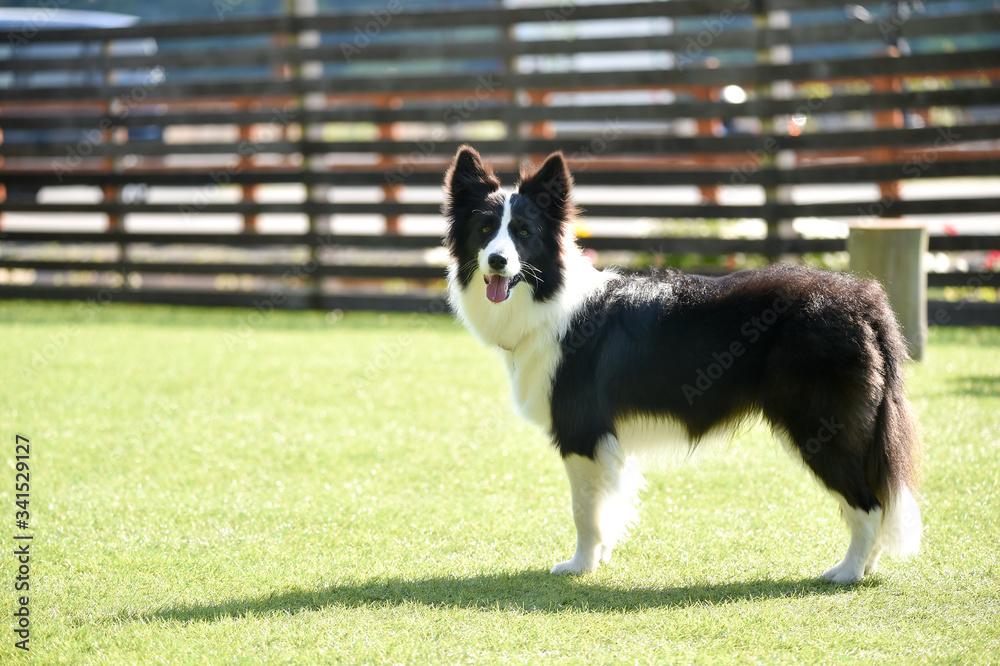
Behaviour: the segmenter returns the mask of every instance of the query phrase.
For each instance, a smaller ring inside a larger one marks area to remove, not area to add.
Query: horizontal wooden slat
[[[970,13],[948,16],[920,14],[913,12],[903,26],[894,26],[889,20],[866,22],[856,20],[841,22],[827,22],[797,25],[789,28],[762,30],[760,36],[762,46],[831,44],[842,42],[884,41],[895,27],[899,29],[899,33],[909,39],[932,36],[961,35],[990,32],[1000,29],[1000,15],[995,12]]]
[[[39,213],[108,213],[116,215],[134,214],[138,213],[176,215],[191,219],[200,214],[279,214],[298,213],[311,215],[336,214],[413,215],[434,215],[440,213],[440,204],[388,202],[370,203],[329,203],[313,202],[291,203],[260,203],[248,201],[230,203],[196,204],[170,204],[126,203],[116,202],[87,204],[9,203],[0,204],[0,211],[15,211]]]
[[[876,164],[864,163],[791,169],[747,168],[740,170],[748,157],[744,154],[734,162],[738,167],[730,170],[706,169],[637,169],[627,165],[614,169],[590,167],[574,172],[574,181],[580,186],[649,186],[750,184],[755,185],[834,183],[866,183],[899,180],[919,175],[922,179],[979,176],[1000,176],[1000,158],[964,160],[940,159],[923,163],[904,172],[901,163]],[[72,186],[76,185],[117,186],[140,183],[161,187],[215,187],[219,185],[270,184],[300,183],[305,185],[360,186],[378,187],[400,180],[411,186],[439,186],[443,178],[444,164],[434,170],[415,170],[407,161],[398,166],[375,170],[361,168],[336,172],[239,169],[233,172],[222,169],[206,172],[188,172],[175,170],[114,172],[76,170],[66,173],[46,172],[18,172],[0,169],[0,180],[11,187]],[[497,170],[502,183],[514,183],[519,177],[515,173]]]
[[[395,13],[386,30],[436,29],[466,26],[504,26],[517,23],[602,20],[606,19],[703,16],[711,18],[755,11],[765,12],[779,9],[813,9],[824,6],[840,8],[843,4],[834,0],[815,2],[808,0],[764,0],[758,3],[740,2],[733,0],[675,0],[669,3],[653,2],[626,3],[614,5],[583,5],[562,3],[551,6],[497,9],[493,8]],[[351,33],[354,26],[365,26],[374,19],[371,13],[294,17],[282,16],[251,18],[225,16],[225,20],[215,21],[144,24],[112,29],[77,29],[43,30],[31,36],[34,42],[151,38],[164,39],[243,36],[256,34],[293,33],[308,30]],[[881,27],[876,24],[846,21],[825,26],[797,26],[793,29],[769,31],[775,36],[760,45],[821,42],[826,34],[832,40],[862,39]],[[972,26],[982,29],[982,20],[973,22],[970,17],[926,16],[915,14],[906,23],[907,33],[919,35],[932,30],[935,23],[939,26],[935,34],[945,34],[949,31],[965,32]],[[726,35],[721,33],[714,37],[725,43]]]
[[[126,127],[161,127],[177,125],[246,125],[266,123],[303,124],[338,122],[383,124],[397,122],[417,122],[447,124],[459,118],[464,122],[499,121],[507,123],[581,121],[611,122],[618,124],[624,121],[662,121],[682,118],[719,119],[803,113],[809,115],[857,110],[873,111],[900,108],[920,109],[941,106],[1000,105],[1000,88],[983,87],[858,95],[836,95],[825,98],[760,99],[738,104],[719,102],[682,102],[654,105],[520,106],[482,104],[459,114],[455,103],[411,108],[385,109],[365,107],[306,110],[283,108],[241,112],[179,112],[166,115],[128,114],[123,116],[68,113],[61,115],[30,114],[26,115],[7,114],[0,116],[0,127],[7,129],[76,129],[86,132],[99,128]],[[18,150],[15,143],[9,149]]]
[[[810,10],[828,8],[842,9],[844,5],[842,1],[836,0],[763,0],[769,10]],[[870,2],[858,3],[860,6],[879,7]]]
[[[63,272],[72,271],[118,272],[150,274],[165,273],[183,275],[210,275],[233,274],[263,276],[369,278],[383,278],[425,280],[441,279],[445,277],[445,268],[423,265],[340,265],[328,264],[316,266],[281,263],[225,263],[135,262],[110,262],[35,260],[13,260],[0,258],[0,268]]]
[[[1000,210],[1000,198],[983,197],[962,199],[930,199],[912,200],[892,199],[874,202],[843,202],[802,204],[776,207],[778,217],[803,217],[844,218],[868,217],[957,214],[991,213]]]
[[[62,286],[22,286],[0,285],[0,299],[36,299],[70,301],[93,301],[101,304],[118,303],[140,303],[221,307],[233,307],[301,310],[318,307],[321,302],[317,296],[304,290],[282,290],[278,299],[273,292],[146,289],[137,290],[125,288]]]
[[[341,44],[303,48],[298,46],[243,48],[215,48],[199,52],[171,51],[142,56],[100,54],[75,58],[23,57],[0,61],[0,71],[31,72],[60,70],[103,71],[165,67],[174,69],[201,68],[209,61],[215,67],[240,67],[296,65],[306,62],[323,62],[347,65],[362,57],[365,63],[396,60],[419,61],[495,58],[505,60],[519,56],[637,51],[668,51],[684,53],[694,45],[703,53],[698,43],[703,37],[697,32],[679,32],[665,35],[640,35],[627,37],[547,40],[488,40],[460,41],[441,39],[394,43],[376,40],[366,46],[361,54],[349,53],[349,58]],[[881,41],[885,38],[886,23],[847,21],[785,28],[753,30],[729,26],[713,35],[707,52],[733,48],[752,49],[788,45],[829,44],[848,41]],[[976,32],[1000,31],[1000,13],[986,12],[954,16],[915,16],[905,23],[908,38],[968,33],[974,28]],[[340,29],[350,31],[354,25],[363,26],[372,21],[368,15],[361,22]],[[391,22],[384,33],[391,33]]]
[[[1000,235],[963,235],[959,236],[931,236],[929,240],[929,251],[946,252],[981,250],[991,250],[1000,249]]]
[[[221,36],[238,37],[276,32],[292,32],[297,24],[297,19],[287,16],[275,16],[246,18],[230,16],[224,21],[165,22],[157,23],[139,23],[129,26],[113,28],[76,28],[40,29],[30,36],[31,43],[37,43],[145,39],[176,39]],[[16,36],[24,35],[24,31],[11,31]]]
[[[995,303],[962,301],[955,302],[932,300],[927,303],[929,325],[967,326],[1000,326],[1000,305]]]
[[[272,310],[333,309],[445,313],[449,310],[441,297],[421,294],[388,295],[382,294],[323,294],[301,290],[266,291],[221,291],[150,289],[117,289],[94,287],[68,287],[0,285],[0,299],[30,299],[95,301],[102,304],[115,303],[142,303],[220,307],[239,307]]]
[[[326,264],[248,263],[133,262],[69,260],[12,259],[0,257],[0,268],[60,272],[165,273],[185,275],[205,275],[240,274],[262,276],[371,278],[430,280],[442,279],[447,275],[444,267],[428,265],[382,265]],[[986,286],[1000,287],[1000,272],[948,272],[928,274],[928,287],[965,287],[976,288]],[[666,238],[662,239],[644,239],[643,247],[662,254],[681,254],[685,253],[708,254],[705,248],[718,249],[718,243],[704,243],[705,239]],[[806,246],[813,252],[833,252],[846,250],[846,246],[836,239],[827,239],[818,244],[810,241]],[[613,242],[604,242],[600,239],[589,243],[584,239],[584,247],[598,246],[604,249],[622,249]],[[724,274],[719,271],[708,271],[712,274]],[[703,274],[710,274],[703,271],[694,271]]]
[[[443,298],[418,294],[406,295],[319,295],[302,291],[282,291],[276,299],[275,292],[198,291],[192,290],[132,290],[91,287],[53,287],[0,285],[0,299],[88,300],[103,303],[148,303],[188,305],[300,310],[310,308],[332,309],[419,312],[442,314],[448,312],[448,307]],[[1000,307],[992,303],[962,301],[954,302],[933,300],[928,302],[928,323],[932,325],[977,326],[1000,326]]]
[[[225,234],[90,232],[3,231],[3,241],[14,243],[49,243],[55,241],[67,244],[163,244],[216,245],[235,247],[288,246],[333,246],[382,247],[416,249],[438,247],[441,243],[441,237],[433,235],[282,234]],[[647,248],[651,246],[699,247],[691,252],[705,253],[754,252],[754,248],[766,253],[765,244],[772,242],[781,243],[781,253],[818,252],[832,252],[846,249],[846,239],[737,239],[653,237],[637,238],[589,237],[578,239],[581,245],[599,250]],[[959,236],[930,236],[929,250],[946,252],[1000,249],[1000,235],[963,235]],[[689,251],[673,249],[669,252]]]
[[[419,312],[427,314],[442,314],[449,313],[450,309],[446,300],[440,296],[430,296],[421,294],[393,295],[379,295],[375,296],[343,294],[324,294],[319,299],[319,307],[326,310],[366,310],[412,312]]]
[[[982,197],[963,199],[893,200],[886,202],[865,201],[797,204],[735,205],[646,203],[591,204],[584,207],[588,217],[712,218],[750,218],[774,216],[778,218],[811,217],[849,217],[919,215],[958,213],[988,213],[1000,210],[1000,198]],[[440,215],[440,203],[412,203],[390,202],[366,203],[260,203],[244,201],[204,205],[99,203],[95,204],[72,204],[0,203],[0,210],[50,213],[169,214],[191,217],[200,214],[276,214],[295,213],[311,215],[362,214],[385,215]]]
[[[927,287],[969,287],[976,288],[984,286],[996,287],[1000,287],[1000,272],[977,273],[961,272],[950,272],[946,273],[929,273]]]
[[[339,246],[352,247],[385,247],[403,249],[425,249],[439,247],[442,240],[438,236],[418,235],[338,235],[334,236],[273,234],[177,234],[66,232],[4,232],[1,239],[9,243],[45,243],[82,244],[219,245],[233,247]],[[737,252],[752,254],[792,254],[846,251],[846,239],[806,239],[802,238],[742,239],[657,237],[586,237],[577,240],[582,247],[598,250],[623,250],[668,253],[725,254]],[[1000,235],[967,235],[963,236],[930,236],[929,249],[934,252],[952,252],[1000,250]],[[44,270],[121,270],[122,262],[107,262],[103,263],[9,259],[0,257],[0,266],[11,268],[23,267]],[[267,264],[256,268],[256,264],[221,264],[221,272],[242,272],[266,274],[282,274],[296,267],[290,264]],[[178,272],[200,272],[199,264],[148,264],[145,270],[168,271],[171,266],[178,267]],[[356,267],[360,271],[382,271],[384,267]],[[435,277],[429,273],[420,273],[421,279]],[[390,267],[402,271],[415,267]],[[212,272],[215,268],[205,266],[204,272]],[[130,262],[128,266],[142,266]]]
[[[142,100],[163,100],[202,97],[275,96],[323,93],[334,95],[369,93],[396,94],[408,92],[454,91],[458,90],[492,92],[499,90],[534,89],[543,90],[650,87],[691,85],[716,86],[783,80],[827,80],[833,78],[858,78],[954,71],[976,71],[1000,67],[1000,48],[939,54],[923,54],[900,58],[884,57],[831,60],[775,65],[751,65],[709,69],[705,68],[582,72],[504,73],[485,71],[460,74],[373,76],[350,76],[276,81],[272,79],[198,82],[170,82],[142,87]],[[35,100],[130,99],[136,97],[136,86],[105,86],[70,86],[0,89],[0,102]]]
[[[865,149],[880,146],[936,146],[940,148],[964,142],[993,140],[1000,135],[1000,124],[805,133],[799,136],[781,135],[739,135],[723,136],[623,135],[609,140],[602,137],[601,132],[553,139],[481,140],[475,144],[481,152],[497,155],[513,151],[540,154],[546,154],[560,150],[571,155],[575,153],[593,154],[591,143],[598,139],[613,147],[616,154],[662,154],[774,152],[778,150]],[[53,144],[12,144],[4,146],[6,157],[38,157],[53,158],[52,168],[61,173],[77,167],[81,153],[89,157],[192,155],[220,155],[238,157],[242,155],[293,154],[311,155],[352,153],[408,156],[415,153],[422,158],[429,145],[434,154],[452,155],[465,141],[448,139],[434,142],[400,142],[388,140],[319,142],[313,141],[277,141],[253,144],[247,142],[167,144],[156,141],[137,141],[121,144],[81,142],[82,148]]]
[[[832,252],[841,251],[846,248],[846,241],[842,239],[783,239],[779,238],[759,239],[685,238],[669,237],[589,237],[578,240],[581,246],[599,251],[609,250],[646,252],[660,254],[700,254],[713,255],[739,253],[764,255],[781,254],[798,254],[814,252]]]
[[[318,234],[314,233],[296,234],[265,234],[247,233],[239,234],[217,233],[130,233],[118,231],[114,232],[55,232],[33,231],[10,231],[2,233],[4,242],[24,242],[45,243],[55,241],[66,244],[154,244],[219,245],[228,247],[307,246],[313,247],[340,246],[407,249],[420,249],[439,246],[442,242],[439,235],[392,235]]]
[[[425,28],[430,29],[452,28],[464,26],[497,26],[515,23],[546,22],[554,20],[569,20],[576,21],[667,16],[680,17],[686,16],[717,15],[724,11],[734,13],[753,9],[751,4],[729,0],[673,0],[669,2],[642,2],[602,5],[565,4],[554,6],[503,8],[454,9],[411,12],[403,11],[390,14],[392,30]],[[142,24],[118,28],[40,30],[31,40],[38,42],[151,38],[160,39],[196,38],[209,36],[228,37],[261,34],[313,31],[351,33],[354,26],[364,26],[374,19],[370,12],[359,13],[327,14],[316,16],[281,16],[253,18],[239,18],[223,14],[225,20],[213,21]]]
[[[263,276],[314,277],[336,277],[358,279],[440,280],[447,276],[444,267],[425,265],[307,265],[280,263],[236,263],[118,262],[67,260],[14,260],[0,257],[0,268],[60,272],[97,272],[192,275],[220,275],[229,274]],[[1000,272],[950,272],[946,273],[928,273],[928,287],[1000,287]],[[645,246],[655,253],[672,254],[693,252],[705,254],[706,245],[699,239],[646,239],[647,241],[662,240],[662,243],[649,243]],[[811,243],[807,246],[814,252],[821,250],[826,252],[846,250],[844,244],[838,241],[824,241],[822,246]],[[713,243],[709,248],[717,250],[717,244]]]
[[[877,164],[863,163],[778,170],[774,174],[774,183],[794,185],[884,182],[917,177],[924,179],[979,176],[1000,176],[1000,159],[992,158],[975,160],[924,159],[904,171],[905,164]]]
[[[448,307],[443,298],[418,294],[406,295],[335,295],[310,293],[304,290],[275,292],[213,291],[148,289],[134,290],[91,287],[57,287],[0,285],[0,299],[88,300],[105,304],[115,302],[234,307],[299,310],[307,308],[418,312],[443,314],[448,312]],[[928,324],[933,325],[972,326],[1000,326],[1000,307],[993,303],[962,301],[955,302],[932,300],[928,302]]]
[[[483,58],[509,59],[517,56],[655,50],[683,50],[695,35],[691,33],[595,39],[514,41],[505,39],[498,41],[460,41],[440,40],[390,44],[376,42],[364,48],[363,57],[365,63],[401,60],[405,62]],[[41,71],[110,71],[116,69],[137,69],[159,67],[200,68],[207,59],[216,67],[237,67],[297,65],[303,62],[318,62],[346,65],[362,56],[351,53],[349,61],[341,44],[310,48],[286,47],[243,49],[215,49],[199,53],[173,52],[142,56],[96,56],[77,58],[46,58],[11,60],[0,60],[0,71],[30,72]],[[752,48],[759,38],[754,32],[733,30],[721,33],[716,47],[735,46]],[[872,27],[868,27],[874,37],[879,34]]]

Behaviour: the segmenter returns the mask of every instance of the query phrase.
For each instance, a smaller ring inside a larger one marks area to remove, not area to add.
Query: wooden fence
[[[28,29],[6,35],[12,56],[0,61],[0,174],[6,195],[0,206],[0,298],[62,298],[298,308],[420,309],[440,299],[443,271],[438,185],[450,158],[461,143],[472,142],[510,183],[521,164],[560,149],[567,154],[581,193],[591,192],[581,243],[600,255],[652,262],[687,254],[728,257],[715,271],[779,257],[845,252],[846,233],[820,239],[796,231],[795,220],[854,222],[892,217],[948,216],[947,230],[977,219],[983,235],[931,235],[932,253],[960,253],[960,261],[930,275],[930,287],[998,287],[1000,276],[1000,15],[990,3],[927,2],[911,13],[875,3],[864,9],[825,0],[689,0],[580,6],[568,0],[547,6],[410,12],[404,0],[388,0],[381,9],[353,15],[292,16],[75,30]],[[929,308],[931,323],[1000,323],[1000,305],[938,301]],[[748,221],[749,232],[720,238],[718,221]],[[44,44],[96,45],[70,58]],[[155,52],[137,53],[121,44],[156,44]],[[667,220],[690,220],[679,237]]]

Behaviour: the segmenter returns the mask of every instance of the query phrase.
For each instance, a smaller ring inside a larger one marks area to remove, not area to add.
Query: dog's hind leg
[[[594,572],[599,564],[610,561],[614,547],[636,521],[637,496],[643,485],[643,480],[635,459],[623,455],[616,438],[607,434],[597,446],[593,458],[575,454],[564,457],[564,462],[571,487],[573,516],[577,531],[577,548],[571,560],[556,564],[550,572],[558,574],[564,573],[579,574]]]
[[[868,480],[876,475],[866,473],[866,450],[870,448],[871,434],[865,432],[864,417],[848,418],[842,415],[864,411],[839,408],[832,400],[822,401],[814,390],[811,401],[812,413],[804,409],[795,414],[783,413],[781,421],[803,460],[838,503],[843,517],[850,531],[850,543],[843,559],[820,575],[821,579],[844,584],[859,582],[864,575],[875,571],[882,547],[879,539],[885,509],[876,492],[877,485]]]
[[[860,508],[853,507],[837,493],[833,493],[841,504],[842,513],[850,529],[851,539],[847,552],[839,563],[822,574],[821,579],[836,583],[854,583],[860,581],[866,573],[874,573],[881,550],[877,543],[877,537],[882,521],[883,511],[881,507],[876,507],[866,511]]]
[[[824,444],[817,438],[806,440],[800,449],[806,462],[840,506],[841,512],[850,532],[850,543],[842,560],[819,576],[821,579],[837,583],[848,584],[860,581],[866,573],[875,573],[882,548],[879,542],[879,536],[883,521],[884,507],[867,481],[859,455],[851,454],[858,449],[847,433],[847,428],[843,427],[841,432],[832,436]],[[832,418],[822,421],[829,424],[837,424],[837,420]]]

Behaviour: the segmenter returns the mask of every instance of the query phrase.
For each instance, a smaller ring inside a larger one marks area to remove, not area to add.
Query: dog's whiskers
[[[538,268],[527,262],[522,262],[522,273],[526,273],[526,272],[538,282],[541,283],[545,281],[541,277],[541,272]]]
[[[470,270],[475,270],[475,268],[478,268],[478,258],[473,258],[464,264],[459,268],[459,274],[464,273]]]

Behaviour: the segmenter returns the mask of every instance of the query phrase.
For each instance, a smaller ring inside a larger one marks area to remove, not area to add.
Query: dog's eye
[[[488,234],[490,231],[490,226],[488,225],[486,225],[482,227],[481,232],[484,234]]]
[[[521,237],[525,237],[529,236],[529,232],[527,229],[523,228],[518,232]]]

